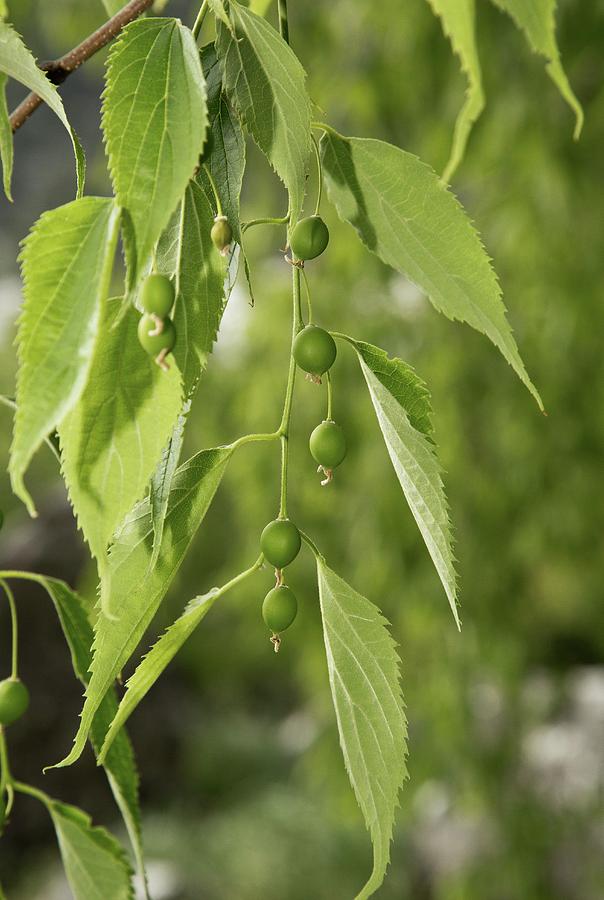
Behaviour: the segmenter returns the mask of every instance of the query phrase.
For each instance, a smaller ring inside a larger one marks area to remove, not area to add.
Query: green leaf
[[[494,4],[507,13],[524,33],[532,50],[547,59],[546,71],[557,87],[561,95],[575,114],[574,138],[578,140],[583,126],[584,116],[582,108],[569,83],[561,61],[555,30],[555,20],[556,0],[505,0],[491,0]]]
[[[113,721],[108,729],[101,755],[101,761],[104,753],[110,752],[126,721],[211,608],[222,592],[219,588],[214,588],[205,595],[197,597],[189,603],[182,614],[163,634],[143,659],[127,683],[127,688]]]
[[[441,476],[441,471],[431,436],[431,410],[427,388],[411,367],[399,359],[391,359],[379,348],[347,338],[356,350],[388,452],[401,486],[445,590],[458,628],[460,624],[457,609],[457,583],[452,546],[452,536],[448,507]]]
[[[250,10],[260,16],[265,16],[272,3],[272,0],[250,0],[249,6]]]
[[[149,565],[150,570],[155,567],[161,547],[165,520],[168,508],[171,486],[178,464],[182,447],[185,426],[191,403],[188,399],[185,404],[182,412],[179,416],[175,425],[171,436],[163,452],[162,457],[151,479],[149,495],[151,510],[153,530],[153,548]]]
[[[400,683],[399,662],[387,622],[375,605],[356,592],[317,557],[320,602],[329,677],[342,751],[347,771],[373,843],[374,857],[373,871],[367,883],[358,894],[356,900],[365,900],[381,886],[389,861],[389,850],[399,792],[406,777],[407,729]]]
[[[214,215],[210,202],[203,188],[193,180],[186,189],[185,196],[158,246],[157,265],[159,271],[175,279],[176,299],[174,318],[178,339],[174,351],[174,357],[182,373],[185,398],[189,397],[196,386],[216,339],[225,304],[224,296],[225,262],[212,243],[210,236]]]
[[[272,26],[260,17],[233,0],[223,6],[218,0],[213,0],[212,7],[228,11],[231,28],[227,27],[222,21],[217,21],[216,49],[222,61],[224,85],[231,100],[254,139],[286,186],[289,194],[291,222],[295,223],[302,209],[311,150],[311,106],[305,83],[305,73],[299,61],[291,49]]]
[[[135,507],[121,528],[110,551],[108,565],[101,583],[101,607],[115,612],[111,618],[101,612],[96,622],[91,674],[80,724],[72,751],[58,766],[70,765],[80,756],[95,714],[107,692],[134,651],[156,612],[187,551],[188,547],[204,517],[217,489],[232,452],[230,447],[200,452],[178,468],[173,481],[160,551],[156,566],[150,571],[149,564],[153,551],[153,525],[149,497]]]
[[[201,52],[201,61],[207,84],[208,98],[208,112],[210,125],[208,138],[209,152],[204,160],[210,171],[223,207],[223,211],[231,226],[236,241],[241,243],[240,224],[240,197],[245,165],[245,140],[241,126],[230,105],[223,90],[221,67],[213,42],[203,48]],[[204,185],[207,197],[211,197],[211,187],[202,167],[199,177]]]
[[[82,147],[74,131],[69,124],[60,95],[55,87],[38,67],[33,56],[23,43],[20,37],[11,26],[0,21],[0,72],[14,79],[27,87],[38,95],[56,114],[70,135],[75,155],[78,190],[78,196],[83,195],[85,174],[85,159]]]
[[[131,306],[113,328],[124,301],[119,297],[105,303],[88,382],[78,402],[59,427],[63,461],[63,472],[72,504],[82,530],[94,556],[101,562],[114,532],[134,505],[143,495],[176,421],[182,404],[181,375],[174,364],[164,373],[142,349],[137,338],[138,314]]]
[[[174,18],[147,18],[134,21],[122,31],[109,56],[102,122],[112,178],[117,201],[129,212],[128,226],[124,233],[125,247],[130,269],[130,287],[145,268],[157,240],[169,221],[195,169],[204,143],[207,127],[206,90],[197,47],[191,32]]]
[[[105,754],[102,763],[117,804],[124,820],[134,852],[139,872],[146,884],[144,857],[142,845],[140,814],[138,796],[138,775],[133,750],[126,731],[122,729],[113,742],[110,752]],[[35,580],[44,587],[54,604],[62,629],[70,650],[74,672],[85,687],[88,683],[89,673],[92,657],[93,632],[85,602],[62,581],[44,576],[35,576]],[[98,759],[108,728],[119,708],[115,690],[110,690],[104,698],[93,720],[90,737]]]
[[[8,15],[8,7],[6,1],[7,0],[0,0],[0,18],[6,18]]]
[[[14,153],[13,144],[13,139],[6,99],[6,87],[7,77],[4,73],[0,73],[0,162],[2,163],[3,175],[3,185],[5,194],[8,199],[12,201],[11,185],[13,166],[13,157]]]
[[[93,827],[89,816],[76,807],[52,800],[48,805],[55,829],[67,878],[75,900],[130,900],[134,897],[130,868],[121,846],[104,828]]]
[[[27,505],[30,513],[35,514],[33,503],[24,485],[23,476],[33,456],[43,440],[63,419],[78,401],[88,379],[101,314],[102,302],[107,296],[113,266],[120,214],[111,199],[85,197],[43,214],[24,242],[21,258],[24,287],[24,302],[17,339],[19,362],[15,423],[9,470],[14,491]]]
[[[436,309],[451,319],[464,321],[488,336],[501,352],[542,408],[542,402],[526,371],[506,316],[499,283],[479,237],[457,199],[439,180],[435,172],[416,157],[392,145],[377,140],[341,137],[330,129],[321,140],[325,176],[329,194],[341,218],[352,225],[365,245],[386,263],[402,273],[426,293]]]
[[[467,79],[466,99],[456,121],[452,148],[449,159],[442,177],[444,182],[449,182],[463,158],[467,142],[473,126],[484,108],[485,103],[482,82],[482,76],[475,35],[475,0],[427,0],[435,13],[440,17],[443,29],[460,61],[462,69]]]
[[[118,712],[107,733],[100,759],[111,749],[113,740],[121,733],[121,729],[131,714],[205,616],[217,599],[239,584],[260,568],[264,560],[262,555],[253,566],[233,578],[220,588],[214,588],[205,594],[197,597],[190,601],[181,615],[163,634],[143,659],[127,683],[127,690],[120,704]]]

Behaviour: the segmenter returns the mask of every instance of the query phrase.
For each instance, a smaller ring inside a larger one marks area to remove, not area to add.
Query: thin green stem
[[[308,324],[312,324],[313,318],[312,306],[310,289],[307,275],[305,270],[301,269],[304,284],[308,310]]]
[[[196,42],[199,37],[204,20],[209,8],[208,0],[203,0],[201,6],[194,24],[192,28],[192,32]]]
[[[287,0],[278,0],[279,28],[281,36],[285,42],[289,44],[289,28],[288,19]]]
[[[327,420],[332,422],[332,384],[331,377],[329,369],[326,373],[327,391]]]
[[[18,676],[18,621],[16,605],[13,592],[7,582],[0,578],[0,584],[6,595],[10,609],[12,636],[11,669],[11,678],[15,680]]]
[[[7,786],[12,784],[12,779],[9,762],[7,746],[3,727],[0,725],[0,797],[7,788]]]
[[[314,134],[311,133],[312,142],[317,166],[318,182],[318,189],[317,200],[315,210],[315,215],[319,214],[323,188],[323,180],[322,165],[320,155],[319,146]]]
[[[38,800],[50,810],[53,802],[51,798],[44,792],[30,785],[17,781],[12,780],[12,785],[15,791],[28,795]]]
[[[255,219],[245,223],[241,223],[241,229],[243,233],[250,228],[259,225],[267,224],[272,225],[287,225],[289,221],[289,213],[285,217],[268,217]]]
[[[231,449],[235,450],[244,445],[250,443],[257,442],[278,440],[281,435],[280,430],[268,433],[261,433],[246,435],[236,440],[227,446]]]
[[[210,170],[207,164],[203,163],[203,168],[207,176],[211,186],[214,196],[216,204],[217,210],[217,215],[221,217],[224,215],[220,197],[218,192],[217,187]]]
[[[279,432],[281,439],[282,456],[280,501],[279,518],[287,518],[287,485],[289,458],[289,435],[296,370],[296,365],[293,355],[293,343],[301,326],[300,271],[299,266],[292,266],[292,296],[293,302],[292,347],[282,420],[280,425]]]
[[[324,560],[323,556],[320,552],[316,545],[308,535],[304,531],[300,530],[300,534],[303,540],[310,548],[317,559]]]
[[[264,556],[262,553],[254,564],[224,584],[214,595],[214,600],[226,593],[260,569],[264,563]]]

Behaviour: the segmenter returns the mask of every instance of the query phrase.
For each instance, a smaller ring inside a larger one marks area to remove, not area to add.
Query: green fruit
[[[233,238],[233,234],[232,229],[226,217],[222,216],[217,216],[210,232],[211,239],[217,249],[222,253],[228,250]]]
[[[176,341],[176,331],[173,322],[168,318],[163,320],[163,330],[158,334],[152,333],[157,331],[157,321],[151,316],[146,314],[141,317],[138,327],[138,335],[139,341],[144,350],[151,356],[156,357],[162,353],[166,354],[172,350]]]
[[[29,693],[25,685],[18,678],[11,678],[0,681],[0,725],[4,726],[9,725],[21,717],[25,712],[29,705]]]
[[[315,460],[326,470],[330,470],[338,466],[344,460],[347,450],[345,436],[341,427],[331,420],[326,420],[316,427],[311,434],[309,444],[311,453]]]
[[[322,254],[329,243],[329,230],[321,217],[314,215],[300,220],[293,229],[290,239],[290,246],[295,257],[301,260],[311,260]]]
[[[151,274],[146,279],[143,285],[141,295],[141,304],[146,313],[155,315],[163,319],[170,313],[175,300],[174,288],[171,281],[166,276],[159,274]]]
[[[298,604],[296,597],[292,590],[287,585],[281,585],[272,589],[266,596],[263,602],[262,611],[263,618],[267,626],[273,633],[277,634],[285,630],[292,624],[296,617]]]
[[[295,524],[288,519],[276,519],[269,523],[264,529],[261,535],[260,542],[261,549],[267,561],[277,569],[281,569],[293,562],[300,550],[301,544],[300,534]]]
[[[315,376],[319,376],[326,372],[333,364],[337,355],[337,349],[334,339],[326,330],[314,325],[308,325],[299,332],[295,339],[293,346],[293,356],[298,366],[305,371]]]

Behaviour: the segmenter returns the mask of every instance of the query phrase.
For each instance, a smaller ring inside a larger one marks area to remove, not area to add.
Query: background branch
[[[137,18],[152,5],[153,0],[132,0],[116,14],[74,48],[58,59],[41,65],[40,68],[47,73],[48,79],[55,85],[61,84],[67,77],[118,35],[122,28]],[[13,133],[18,130],[44,101],[32,91],[11,114],[10,121]]]

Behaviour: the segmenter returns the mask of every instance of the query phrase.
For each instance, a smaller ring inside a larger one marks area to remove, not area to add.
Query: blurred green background
[[[306,437],[323,415],[324,394],[300,378],[294,402],[291,514],[316,540],[334,569],[385,611],[400,645],[410,733],[410,779],[402,796],[390,873],[379,897],[389,900],[599,900],[604,896],[604,588],[604,315],[602,254],[604,162],[604,6],[565,0],[558,11],[559,37],[566,69],[587,114],[583,137],[572,142],[572,116],[512,22],[486,2],[478,3],[478,32],[488,102],[453,185],[494,257],[521,352],[549,412],[545,418],[487,339],[439,316],[415,289],[368,254],[324,204],[332,238],[328,253],[307,268],[319,323],[375,343],[413,363],[432,390],[436,429],[457,538],[464,629],[460,635],[390,465],[354,359],[342,349],[334,372],[335,414],[348,433],[350,453],[329,490],[319,488]],[[303,554],[290,573],[302,615],[275,657],[258,610],[272,577],[264,571],[215,608],[130,721],[137,754],[154,900],[350,900],[370,868],[370,845],[342,766],[327,680],[312,560]],[[345,133],[381,137],[401,145],[442,171],[465,83],[425,0],[336,0],[324,4],[289,1],[292,42],[308,71],[311,94],[330,122]],[[284,237],[275,229],[254,229],[249,240],[257,298],[252,310],[243,283],[234,292],[190,421],[187,452],[274,427],[280,415],[289,341],[289,272],[279,252]],[[32,691],[31,713],[9,733],[15,774],[91,811],[95,820],[121,831],[107,786],[90,753],[76,768],[41,774],[42,766],[60,759],[72,739],[82,698],[49,600],[33,586],[17,586],[21,620],[22,675]],[[146,644],[196,595],[223,582],[256,559],[259,530],[277,512],[278,448],[256,445],[239,452]],[[0,200],[0,392],[14,393],[14,323],[19,301],[17,246],[40,211],[73,198],[74,176],[67,138],[53,115],[43,108],[16,137],[15,205]],[[0,563],[59,575],[93,596],[96,584],[52,457],[41,450],[29,479],[42,515],[34,523],[10,494],[7,475],[0,480],[0,503],[7,517],[0,541]],[[49,822],[32,800],[20,798],[2,843],[2,880],[11,900],[59,900],[67,896]],[[11,0],[12,20],[41,59],[62,53],[104,19],[100,2]],[[108,193],[98,114],[103,62],[99,56],[62,87],[68,113],[88,152],[90,193]],[[283,214],[286,198],[262,157],[250,146],[242,218]],[[8,670],[9,624],[5,607],[0,608],[3,670]],[[11,416],[0,408],[1,458],[7,460]],[[166,11],[192,22],[194,6],[172,1]]]

